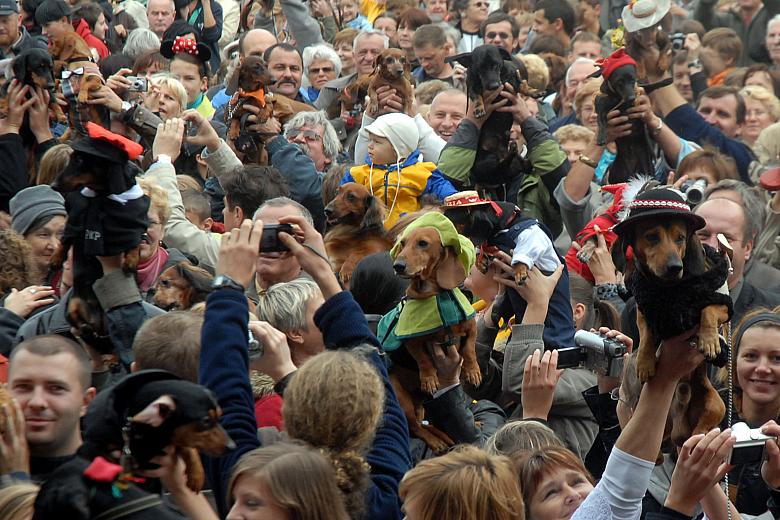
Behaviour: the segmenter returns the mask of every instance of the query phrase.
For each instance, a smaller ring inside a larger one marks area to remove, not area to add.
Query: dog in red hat
[[[591,77],[603,77],[600,93],[596,96],[595,104],[598,120],[597,144],[603,146],[607,144],[607,126],[609,113],[617,109],[622,113],[636,104],[638,95],[637,62],[622,49],[618,49],[611,55],[597,62],[599,69]],[[613,184],[627,181],[630,177],[640,175],[654,177],[655,171],[655,154],[649,130],[641,119],[631,119],[632,129],[630,135],[616,139],[617,151],[616,157],[609,171],[608,181]],[[643,85],[646,92],[672,82],[668,80],[651,85]]]

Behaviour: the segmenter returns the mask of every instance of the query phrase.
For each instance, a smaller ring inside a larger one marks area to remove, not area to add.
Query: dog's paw
[[[482,381],[482,375],[481,371],[478,365],[476,367],[468,368],[464,368],[462,374],[462,378],[467,382],[475,387],[479,387]]]
[[[420,375],[420,387],[422,391],[432,395],[437,391],[439,387],[439,383],[438,378],[435,373],[431,375]]]
[[[474,112],[475,117],[479,119],[485,117],[486,113],[484,109],[482,108],[476,108]]]
[[[700,333],[697,344],[698,351],[704,355],[709,360],[715,359],[720,352],[721,348],[719,338],[717,334],[704,334]]]
[[[650,380],[655,374],[656,368],[654,363],[641,363],[637,362],[637,366],[636,368],[638,380],[642,383],[644,383]]]

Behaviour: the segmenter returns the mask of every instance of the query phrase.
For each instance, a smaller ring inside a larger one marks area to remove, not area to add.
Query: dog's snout
[[[682,262],[679,257],[675,256],[669,258],[666,267],[666,273],[665,273],[668,278],[675,278],[679,277],[682,273],[683,267]]]
[[[406,269],[407,265],[405,261],[401,259],[398,259],[394,262],[393,267],[394,271],[398,274],[405,274]]]
[[[331,204],[330,204],[324,208],[324,212],[326,216],[331,216],[333,212],[333,208]]]
[[[490,81],[486,86],[487,90],[492,91],[499,89],[501,85],[499,81]]]

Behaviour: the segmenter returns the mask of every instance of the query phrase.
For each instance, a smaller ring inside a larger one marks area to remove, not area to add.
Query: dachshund
[[[98,394],[91,404],[84,419],[83,443],[74,458],[56,469],[52,478],[44,484],[36,500],[36,518],[64,518],[79,519],[98,518],[107,510],[128,512],[144,510],[144,518],[153,516],[162,520],[174,518],[169,509],[157,500],[135,500],[151,496],[138,472],[158,467],[150,460],[164,453],[165,448],[172,446],[184,462],[187,487],[198,493],[205,485],[205,476],[198,450],[217,458],[236,445],[218,422],[222,412],[212,392],[197,384],[181,379],[163,370],[144,370],[129,375],[113,386]],[[122,453],[118,461],[116,453]]]
[[[422,440],[435,452],[442,452],[454,444],[451,438],[433,425],[423,423],[424,410],[422,403],[440,387],[435,366],[429,349],[431,345],[456,346],[463,359],[461,378],[475,386],[481,384],[482,376],[476,355],[476,323],[473,313],[469,316],[456,304],[457,309],[450,318],[442,317],[433,333],[424,333],[429,325],[425,325],[422,332],[401,339],[404,348],[393,352],[393,367],[391,379],[408,422],[411,433]],[[407,301],[399,311],[396,330],[400,327],[405,311],[416,315],[425,309],[423,302],[435,296],[433,304],[438,308],[449,306],[447,302],[457,299],[458,286],[466,278],[466,269],[452,246],[444,246],[438,227],[422,226],[406,230],[394,248],[395,256],[393,267],[398,276],[411,279],[405,295]],[[413,370],[414,362],[418,370]]]
[[[60,106],[56,101],[54,94],[56,83],[54,76],[54,64],[52,58],[47,51],[37,48],[33,48],[23,51],[15,57],[11,65],[11,69],[14,78],[22,84],[50,92],[50,107],[56,120],[63,123],[67,120]],[[0,99],[0,113],[7,113],[7,90],[9,83],[3,86],[3,95]]]
[[[70,31],[49,40],[49,50],[54,60],[55,76],[60,78],[63,71],[68,70],[72,75],[80,74],[81,78],[76,89],[71,81],[71,89],[78,92],[75,107],[71,106],[71,128],[76,129],[79,134],[86,135],[86,122],[91,121],[107,127],[108,120],[107,109],[101,106],[87,104],[93,94],[104,86],[105,82],[99,72],[90,48],[82,38],[74,32]]]
[[[164,270],[160,275],[153,289],[153,304],[166,311],[175,310],[187,310],[197,303],[205,301],[208,295],[212,290],[211,283],[213,279],[212,275],[204,269],[193,265],[186,261],[182,261]]]
[[[389,250],[392,243],[383,225],[385,214],[384,205],[361,184],[350,182],[339,187],[337,195],[324,210],[329,228],[324,238],[325,247],[334,269],[344,284],[348,286],[353,270],[361,259],[371,254]]]
[[[103,268],[97,257],[123,254],[122,268],[125,273],[135,273],[140,257],[140,245],[142,237],[148,227],[149,198],[145,196],[134,178],[142,170],[129,161],[122,164],[101,155],[102,151],[116,147],[117,157],[123,149],[128,157],[134,158],[142,152],[140,145],[108,131],[95,123],[87,122],[86,127],[90,137],[77,139],[71,145],[74,150],[67,166],[53,181],[52,188],[64,194],[68,213],[68,222],[60,246],[53,256],[50,267],[52,275],[61,269],[69,250],[73,247],[73,293],[68,304],[67,318],[82,339],[103,354],[109,355],[114,352],[114,346],[107,332],[102,310],[93,289],[93,284],[103,276]]]
[[[314,108],[279,95],[269,92],[267,88],[275,82],[262,57],[251,55],[242,59],[238,68],[232,76],[228,85],[228,91],[234,92],[225,114],[225,123],[228,127],[228,137],[234,144],[237,150],[248,155],[250,162],[268,162],[260,137],[247,129],[249,116],[255,115],[257,123],[265,123],[273,116],[283,125],[295,114],[301,111],[310,111]],[[249,106],[254,108],[248,111]]]
[[[376,59],[374,72],[369,76],[370,80],[367,91],[369,99],[368,111],[375,113],[379,110],[377,94],[377,89],[382,86],[390,86],[402,100],[403,112],[407,114],[411,113],[413,92],[412,81],[409,63],[404,52],[399,49],[390,48],[382,51]]]
[[[717,365],[725,363],[725,348],[721,347],[718,327],[730,319],[733,309],[726,284],[730,266],[728,256],[700,243],[694,230],[704,225],[703,221],[684,209],[685,203],[682,196],[674,198],[680,210],[688,215],[648,215],[643,218],[631,218],[637,207],[636,201],[670,200],[665,194],[675,192],[661,187],[639,195],[633,204],[630,217],[613,228],[618,237],[613,248],[613,255],[624,255],[629,246],[633,251],[633,269],[627,278],[626,283],[636,299],[639,346],[637,357],[637,376],[643,384],[655,374],[657,346],[664,340],[699,326],[698,340],[691,343],[711,362]],[[671,439],[679,445],[693,434],[704,433],[719,424],[725,412],[725,405],[708,379],[706,365],[702,363],[690,376],[683,405],[674,418]]]
[[[523,62],[512,57],[505,49],[492,45],[483,45],[475,48],[471,53],[460,54],[447,59],[448,62],[456,62],[468,68],[466,80],[468,101],[473,107],[474,117],[481,118],[486,116],[483,96],[502,88],[507,82],[517,94],[536,95],[527,85],[528,73]],[[471,176],[474,183],[478,188],[499,186],[510,182],[513,169],[509,166],[517,155],[516,143],[510,137],[513,121],[511,113],[493,112],[484,123],[481,128],[475,160],[471,170]]]

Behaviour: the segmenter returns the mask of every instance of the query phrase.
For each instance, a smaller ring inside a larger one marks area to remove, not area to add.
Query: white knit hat
[[[397,155],[397,159],[407,158],[412,152],[418,148],[419,132],[414,119],[405,114],[399,113],[389,113],[379,117],[375,121],[365,128],[366,131],[374,135],[387,138],[392,145]]]

